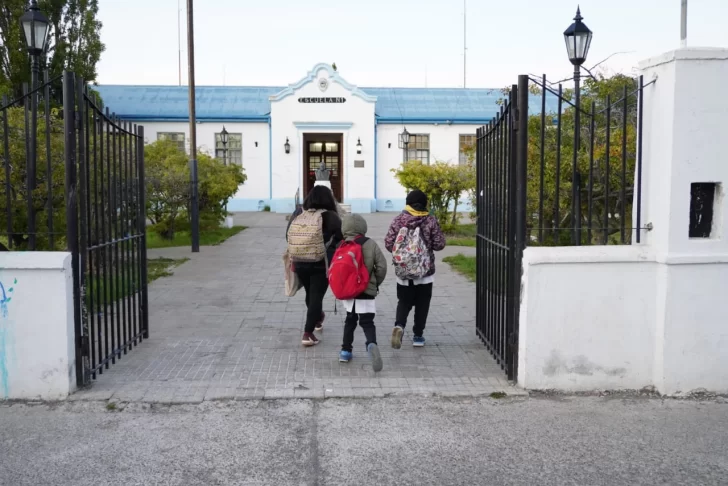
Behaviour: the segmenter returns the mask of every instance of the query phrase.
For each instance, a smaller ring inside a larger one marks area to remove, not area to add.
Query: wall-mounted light
[[[285,151],[286,154],[290,154],[290,148],[291,148],[288,137],[287,137],[284,145]]]
[[[358,138],[358,142],[356,146],[357,148],[357,154],[361,154],[362,152],[362,145],[360,139],[361,138]]]
[[[393,144],[389,143],[388,144],[388,148],[391,149],[391,145]]]
[[[253,142],[255,143],[255,147],[258,147],[258,142],[257,141]]]

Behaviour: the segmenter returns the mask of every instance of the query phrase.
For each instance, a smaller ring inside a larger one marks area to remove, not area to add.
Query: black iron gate
[[[476,151],[477,233],[476,324],[478,335],[511,380],[515,380],[517,368],[518,329],[521,277],[521,264],[525,238],[526,155],[527,145],[528,101],[528,76],[519,76],[519,85],[513,85],[508,99],[501,108],[500,112],[490,124],[478,130]]]
[[[121,121],[100,106],[101,102],[85,84],[71,73],[65,73],[63,77],[66,175],[66,209],[68,246],[73,256],[74,296],[77,345],[77,380],[80,386],[95,378],[148,336],[147,262],[145,233],[146,215],[144,192],[144,136],[143,127]]]

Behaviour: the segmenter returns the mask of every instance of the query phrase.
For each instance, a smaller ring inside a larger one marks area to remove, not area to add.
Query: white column
[[[656,78],[656,82],[645,89],[643,124],[643,198],[642,224],[652,224],[652,231],[642,233],[643,243],[651,247],[657,259],[657,317],[655,329],[655,384],[660,392],[672,394],[702,388],[716,391],[728,391],[728,240],[725,235],[728,224],[725,190],[728,183],[728,97],[725,93],[725,81],[728,77],[728,49],[687,48],[672,51],[639,64],[647,83]],[[712,229],[708,238],[689,238],[691,187],[692,183],[716,183]]]

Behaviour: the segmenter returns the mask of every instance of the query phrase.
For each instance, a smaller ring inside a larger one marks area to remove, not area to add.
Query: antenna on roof
[[[467,87],[466,81],[467,69],[467,13],[466,6],[467,0],[463,0],[464,6],[464,46],[463,69],[463,88]]]
[[[681,48],[687,48],[687,0],[681,0]]]
[[[181,14],[180,0],[178,0],[178,10],[177,14],[178,26],[178,81],[180,87],[181,85],[182,78],[181,63],[181,35],[180,12]]]

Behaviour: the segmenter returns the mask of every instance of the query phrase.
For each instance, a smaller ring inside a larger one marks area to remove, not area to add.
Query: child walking
[[[357,324],[362,328],[366,337],[366,349],[371,358],[373,370],[378,373],[383,367],[380,351],[377,345],[376,332],[374,321],[376,313],[375,299],[379,288],[386,278],[388,263],[376,242],[366,237],[368,227],[365,219],[357,214],[344,216],[342,223],[343,242],[334,255],[329,272],[329,282],[334,295],[344,302],[347,313],[339,362],[349,362],[352,358],[354,335]]]
[[[396,350],[401,348],[403,334],[410,311],[414,307],[413,347],[423,347],[425,343],[424,333],[432,295],[435,270],[435,252],[444,249],[446,242],[436,217],[429,215],[427,208],[428,198],[421,190],[414,190],[408,194],[404,211],[394,219],[385,238],[385,248],[393,254],[393,262],[397,279],[397,292],[398,302],[394,329],[392,330],[391,344]]]

